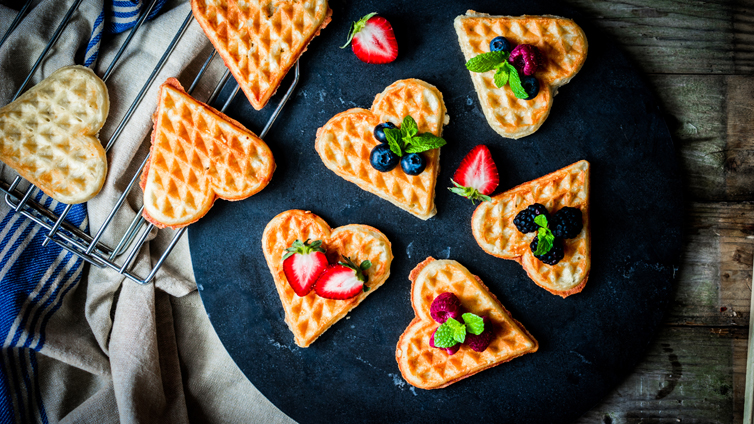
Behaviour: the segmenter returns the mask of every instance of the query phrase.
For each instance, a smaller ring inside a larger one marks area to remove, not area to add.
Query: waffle
[[[325,165],[339,176],[380,197],[424,220],[437,214],[434,203],[436,179],[439,169],[440,148],[422,153],[427,163],[425,171],[416,176],[406,175],[399,166],[386,173],[375,170],[370,163],[370,152],[378,142],[373,135],[374,127],[380,123],[389,121],[399,126],[405,116],[410,115],[417,121],[419,133],[428,132],[440,137],[443,128],[449,121],[442,94],[435,86],[414,78],[394,82],[376,97],[370,110],[354,108],[336,115],[317,131],[315,147]]]
[[[89,69],[82,66],[67,66],[59,69],[11,103],[0,109],[0,159],[49,196],[62,203],[75,204],[84,202],[95,196],[102,188],[107,172],[107,162],[105,152],[97,136],[107,117],[109,109],[108,87]]]
[[[491,202],[482,202],[474,212],[471,223],[473,234],[477,242],[487,254],[519,262],[532,280],[538,285],[552,293],[564,297],[580,292],[586,284],[590,269],[589,185],[589,163],[583,160],[537,179],[526,183],[493,197]],[[576,238],[565,240],[565,257],[558,264],[551,266],[544,264],[534,257],[529,246],[536,233],[522,234],[516,228],[512,221],[518,213],[533,203],[541,203],[552,213],[566,206],[578,208],[582,211],[583,223],[583,230]]]
[[[478,54],[489,52],[490,41],[497,36],[505,36],[513,45],[528,44],[537,46],[545,59],[544,69],[539,70],[534,74],[541,84],[538,96],[529,101],[516,98],[508,85],[498,89],[493,80],[495,70],[484,73],[470,72],[484,114],[490,126],[503,137],[517,139],[531,134],[538,130],[548,116],[558,88],[568,83],[580,70],[587,56],[588,44],[583,30],[571,20],[555,16],[494,16],[469,10],[466,15],[457,16],[454,23],[460,46],[467,61]]]
[[[430,257],[415,267],[408,278],[412,281],[411,301],[416,316],[399,339],[396,350],[396,359],[404,379],[414,386],[424,389],[433,389],[442,388],[487,369],[528,353],[537,352],[538,343],[519,322],[513,319],[508,312],[477,276],[473,275],[461,264],[452,260],[437,260]],[[444,350],[431,347],[428,340],[439,325],[430,316],[430,305],[435,298],[444,292],[452,292],[458,297],[464,309],[477,315],[490,317],[496,334],[488,348],[481,352],[476,352],[463,344],[454,355],[447,354]]]
[[[302,348],[306,348],[331,326],[341,319],[384,283],[390,275],[390,268],[393,257],[390,242],[380,231],[370,226],[353,224],[332,229],[325,221],[311,212],[298,210],[289,210],[278,215],[267,224],[262,237],[262,244],[265,258],[272,275],[285,312],[285,321],[294,336],[295,343]],[[357,264],[369,259],[372,265],[365,273],[369,289],[352,298],[344,300],[333,300],[320,297],[312,290],[308,295],[301,297],[294,293],[284,274],[282,258],[284,251],[296,240],[322,240],[329,262],[336,263],[344,256],[350,257]]]
[[[262,190],[270,181],[275,168],[275,163],[271,151],[265,143],[239,123],[207,105],[194,99],[186,93],[176,79],[170,78],[161,86],[157,109],[153,117],[154,122],[150,159],[143,172],[140,184],[144,193],[144,218],[160,228],[168,227],[177,228],[191,224],[206,214],[218,197],[228,200],[242,200]]]
[[[259,110],[263,108],[274,94],[288,71],[295,63],[311,41],[330,22],[332,12],[328,6],[327,0],[192,0],[191,4],[194,16],[255,109]]]

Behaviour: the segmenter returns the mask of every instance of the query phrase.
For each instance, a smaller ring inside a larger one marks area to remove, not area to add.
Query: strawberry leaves
[[[442,147],[447,144],[447,141],[430,133],[418,133],[418,126],[415,120],[410,116],[405,116],[399,129],[386,128],[384,131],[386,137],[391,151],[400,157],[405,154],[418,153]]]
[[[349,31],[349,35],[346,44],[340,47],[342,49],[347,47],[351,42],[356,34],[362,30],[366,25],[366,24],[369,19],[378,14],[375,12],[371,12],[373,13],[368,14],[360,19],[359,21],[353,22]]]
[[[476,188],[463,186],[452,179],[451,178],[451,182],[456,186],[449,188],[450,191],[463,197],[465,197],[471,200],[474,205],[476,200],[482,201],[491,201],[491,197],[483,194],[479,192]]]

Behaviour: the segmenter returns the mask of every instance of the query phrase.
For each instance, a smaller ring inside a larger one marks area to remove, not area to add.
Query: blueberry
[[[490,51],[501,51],[510,52],[512,49],[512,45],[505,37],[499,36],[492,39],[490,43]]]
[[[402,157],[401,162],[401,166],[404,172],[409,175],[418,175],[422,173],[426,167],[426,163],[422,155],[416,153],[412,153],[406,155]]]
[[[386,143],[387,141],[384,131],[385,128],[398,129],[393,123],[389,122],[385,122],[377,125],[374,130],[374,135],[377,140],[382,143]]]
[[[396,167],[399,161],[399,157],[394,153],[392,152],[387,144],[377,144],[372,150],[370,156],[370,162],[373,168],[381,172],[387,172]]]
[[[528,95],[529,96],[522,100],[531,100],[535,98],[539,92],[539,82],[535,77],[531,76],[527,76],[523,75],[525,76],[521,76],[521,84]]]

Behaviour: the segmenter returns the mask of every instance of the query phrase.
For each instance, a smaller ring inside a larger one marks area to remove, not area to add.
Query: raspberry
[[[461,320],[461,311],[460,313],[461,306],[459,300],[454,293],[446,292],[437,296],[433,301],[430,308],[430,314],[435,321],[441,324],[445,323],[449,317],[457,320]]]
[[[564,258],[564,249],[562,240],[558,238],[554,239],[552,248],[548,252],[543,255],[533,255],[542,262],[548,265],[554,265]],[[531,251],[534,252],[536,251],[538,244],[538,237],[534,237],[534,238],[530,244]]]
[[[544,59],[539,49],[535,46],[527,44],[522,44],[515,47],[507,60],[521,73],[527,76],[533,75],[536,71],[544,65]]]
[[[440,348],[434,345],[434,336],[437,330],[438,329],[435,329],[432,334],[429,343],[432,348],[435,348],[444,350],[447,354],[452,355],[456,353],[459,349],[461,345],[462,344],[458,343],[451,347],[447,348]]]
[[[550,226],[551,230],[556,238],[570,239],[576,237],[581,231],[583,227],[582,213],[580,209],[571,207],[564,207],[557,212],[553,217],[552,223]]]
[[[465,344],[466,344],[473,350],[477,352],[482,352],[488,347],[492,340],[494,335],[494,331],[490,320],[486,315],[481,319],[483,319],[484,325],[484,329],[482,333],[478,335],[476,335],[469,333],[466,334]]]
[[[529,206],[517,214],[513,221],[514,224],[519,231],[523,233],[530,233],[536,231],[540,227],[534,222],[534,218],[539,215],[545,215],[549,222],[550,217],[545,206],[536,203]]]

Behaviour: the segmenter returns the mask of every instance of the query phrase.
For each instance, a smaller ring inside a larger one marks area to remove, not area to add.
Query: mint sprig
[[[466,325],[467,331],[472,334],[477,335],[481,334],[484,329],[484,323],[482,318],[472,313],[463,313],[462,317]]]
[[[535,217],[534,221],[539,227],[537,234],[538,239],[537,244],[537,249],[532,253],[535,255],[540,256],[549,252],[553,246],[555,237],[552,232],[548,227],[548,219],[543,215],[539,215]]]
[[[400,128],[385,128],[384,132],[391,151],[400,157],[405,154],[418,153],[442,147],[448,143],[445,140],[430,133],[418,133],[418,126],[415,120],[408,114],[403,120]]]
[[[517,69],[508,61],[509,53],[502,51],[496,51],[494,52],[482,53],[470,59],[466,62],[466,67],[469,71],[480,73],[496,70],[493,80],[497,87],[501,88],[508,84],[516,97],[521,99],[525,99],[529,96],[526,92],[521,83],[521,79]]]
[[[452,179],[451,178],[451,182],[456,186],[448,188],[450,191],[454,193],[472,200],[472,202],[474,205],[476,200],[485,201],[491,201],[491,197],[486,195],[481,194],[476,188],[463,186]]]
[[[453,318],[450,318],[437,329],[434,335],[434,346],[441,348],[447,348],[452,347],[459,343],[464,343],[467,332],[476,335],[482,334],[484,328],[484,324],[482,318],[472,313],[464,313],[462,317],[464,324]]]
[[[348,46],[351,42],[354,36],[365,27],[366,23],[369,19],[378,13],[374,12],[363,17],[358,21],[352,23],[349,33],[348,39],[346,43],[340,48],[342,49]]]

